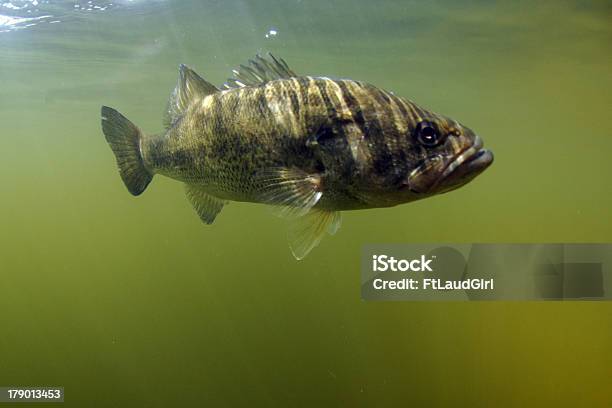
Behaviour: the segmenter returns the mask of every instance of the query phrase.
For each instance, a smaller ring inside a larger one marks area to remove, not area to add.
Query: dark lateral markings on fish
[[[180,65],[178,83],[170,97],[165,119],[165,131],[155,135],[147,135],[116,110],[105,106],[101,108],[103,134],[115,155],[120,175],[130,193],[140,195],[156,173],[184,183],[187,197],[204,223],[211,224],[227,202],[236,201],[268,204],[289,220],[289,244],[295,259],[302,259],[318,244],[326,233],[334,234],[341,225],[341,211],[390,207],[454,190],[464,185],[486,169],[493,161],[493,153],[483,148],[483,141],[471,129],[450,118],[425,109],[409,100],[361,81],[297,75],[284,60],[270,55],[263,57],[258,55],[233,71],[234,75],[219,89],[184,65]]]

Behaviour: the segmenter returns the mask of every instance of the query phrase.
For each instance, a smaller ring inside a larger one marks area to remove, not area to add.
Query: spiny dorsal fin
[[[185,184],[185,189],[186,195],[193,207],[200,217],[203,222],[207,224],[212,224],[218,214],[226,203],[227,202],[207,193],[202,186],[191,184]]]
[[[219,91],[219,89],[202,78],[190,68],[185,65],[181,64],[179,68],[179,80],[169,99],[164,122],[166,129],[172,126],[176,119],[181,116],[188,106],[196,100],[201,99],[208,95],[212,94]]]
[[[326,233],[332,235],[336,233],[341,224],[341,213],[337,211],[329,211],[313,208],[307,214],[292,221],[289,228],[288,235],[289,244],[294,257],[298,260],[302,259],[316,246],[317,246]]]
[[[267,169],[262,171],[257,174],[257,182],[259,185],[259,201],[263,203],[275,206],[278,215],[282,217],[291,218],[303,216],[320,200],[322,193],[320,188],[321,180],[320,175],[316,174],[309,174],[297,168],[288,168],[282,167]]]
[[[257,86],[276,79],[291,78],[297,76],[289,67],[283,59],[274,57],[270,52],[267,59],[259,55],[248,61],[248,65],[240,65],[239,68],[233,70],[234,77],[228,79],[224,86],[226,89],[237,88],[248,86]]]

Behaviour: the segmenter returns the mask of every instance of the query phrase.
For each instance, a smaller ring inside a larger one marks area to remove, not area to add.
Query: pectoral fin
[[[185,184],[186,195],[189,201],[203,222],[207,224],[212,224],[214,221],[217,215],[222,209],[226,202],[226,201],[220,199],[207,193],[201,186],[193,184]]]
[[[315,209],[311,209],[308,213],[296,219],[291,222],[288,234],[289,244],[294,257],[298,260],[302,259],[316,246],[317,246],[326,233],[333,235],[339,228],[341,224],[341,213],[337,211],[330,211]]]
[[[274,168],[260,172],[256,178],[259,190],[259,201],[263,203],[273,205],[277,211],[278,215],[290,218],[299,217],[307,213],[311,208],[315,206],[322,196],[321,185],[321,178],[319,174],[309,174],[299,169],[293,168]]]

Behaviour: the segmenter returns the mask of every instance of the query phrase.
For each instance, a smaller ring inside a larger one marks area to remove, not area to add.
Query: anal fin
[[[329,211],[317,209],[311,209],[308,213],[292,221],[289,228],[288,234],[289,244],[294,257],[298,260],[300,260],[307,256],[312,249],[317,246],[326,233],[332,235],[336,233],[341,224],[341,213],[337,211]]]
[[[195,184],[185,184],[186,195],[189,201],[203,222],[207,224],[212,224],[218,214],[226,203],[226,201],[218,198],[206,192],[202,186]]]

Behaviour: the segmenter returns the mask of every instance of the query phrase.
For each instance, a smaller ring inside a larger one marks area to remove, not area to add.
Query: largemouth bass
[[[289,237],[291,250],[297,259],[304,258],[326,233],[334,234],[341,225],[341,211],[395,206],[453,190],[467,183],[489,166],[493,160],[492,152],[484,149],[482,141],[472,130],[454,120],[427,110],[406,99],[361,81],[296,75],[284,61],[271,55],[264,57],[258,56],[233,71],[234,75],[220,89],[199,76],[185,65],[181,65],[178,83],[170,98],[166,114],[166,131],[160,134],[147,135],[117,111],[108,107],[102,107],[102,130],[115,155],[122,180],[132,195],[141,195],[156,173],[185,183],[186,196],[204,223],[212,223],[228,200],[269,204],[290,220]]]

